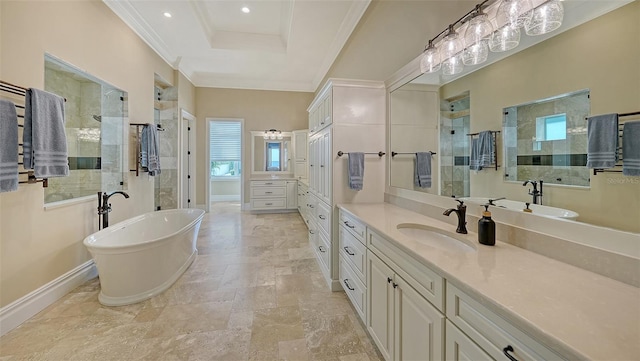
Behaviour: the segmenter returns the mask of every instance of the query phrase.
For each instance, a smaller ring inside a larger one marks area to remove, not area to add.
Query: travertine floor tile
[[[173,286],[161,294],[137,304],[119,307],[103,307],[97,300],[100,287],[99,278],[86,282],[19,327],[0,338],[0,361],[63,361],[147,360],[152,361],[269,360],[307,360],[376,361],[382,359],[344,293],[329,291],[308,241],[308,231],[298,213],[278,214],[252,214],[241,211],[238,203],[219,203],[204,218],[197,241],[198,256],[191,266]]]

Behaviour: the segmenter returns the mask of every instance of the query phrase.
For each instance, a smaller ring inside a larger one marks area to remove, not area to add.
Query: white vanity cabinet
[[[366,322],[367,302],[366,304],[367,290],[366,253],[366,247],[364,243],[364,234],[359,233],[356,229],[356,224],[362,229],[364,228],[359,222],[354,220],[347,214],[341,211],[339,216],[340,222],[338,229],[338,234],[339,261],[340,265],[339,270],[339,277],[345,291],[355,308],[363,322]]]
[[[252,180],[250,184],[251,211],[278,211],[295,210],[297,202],[296,181],[290,180]]]
[[[347,286],[340,278],[341,267],[347,272],[353,271],[351,275],[357,278],[356,271],[345,267],[350,267],[348,263],[341,265],[339,261],[339,249],[338,218],[335,206],[339,203],[364,202],[384,202],[384,188],[385,160],[374,155],[365,159],[364,187],[362,191],[351,190],[348,186],[348,155],[338,156],[338,152],[376,152],[385,150],[385,126],[386,92],[383,82],[329,79],[308,108],[309,116],[308,155],[309,163],[308,174],[310,199],[313,195],[318,208],[314,220],[318,226],[319,236],[326,243],[316,246],[316,254],[322,267],[326,266],[326,280],[332,291],[354,288],[359,285],[365,287],[362,280],[355,280]]]

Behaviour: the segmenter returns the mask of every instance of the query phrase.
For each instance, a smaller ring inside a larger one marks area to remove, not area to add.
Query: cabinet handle
[[[273,203],[265,203],[265,205],[273,205]]]
[[[392,282],[392,279],[389,277],[387,277],[387,282],[390,283]]]
[[[317,216],[322,220],[325,220],[327,218],[322,215]]]
[[[270,182],[266,182],[265,185],[271,185],[274,183]]]
[[[321,168],[325,167],[323,166],[325,165],[320,165]]]
[[[313,235],[314,234],[316,233],[312,230],[309,230],[309,233]]]
[[[325,247],[321,246],[318,247],[318,248],[320,252],[321,252],[325,253],[326,251]]]
[[[518,361],[518,360],[508,353],[510,352],[514,352],[513,346],[509,345],[504,348],[503,347],[503,352],[506,357],[511,361]]]
[[[348,227],[352,229],[356,228],[355,227],[355,226],[349,224],[348,221],[344,221],[343,223]]]
[[[274,192],[270,191],[266,191],[265,194],[271,194]]]
[[[311,208],[313,208],[315,207],[311,204],[309,204],[310,209]]]
[[[346,247],[343,247],[347,254],[351,256],[355,256],[355,253],[351,252],[348,246],[344,246]]]
[[[352,288],[348,282],[348,279],[344,279],[343,281],[346,286],[349,290],[354,291],[355,289],[356,288]]]
[[[394,289],[398,287],[398,284],[394,282],[393,285],[393,287]]]

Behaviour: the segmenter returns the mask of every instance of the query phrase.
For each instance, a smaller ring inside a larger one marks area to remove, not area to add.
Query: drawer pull
[[[506,346],[508,347],[503,348],[503,352],[506,357],[511,361],[518,361],[518,360],[508,353],[514,351],[513,347],[510,345]]]
[[[271,194],[274,192],[270,191],[265,191],[265,194]]]
[[[355,253],[351,252],[348,246],[344,246],[346,247],[343,247],[347,254],[351,256],[355,256]]]
[[[274,183],[270,182],[265,182],[265,185],[271,185]]]
[[[349,283],[348,284],[348,279],[344,279],[343,281],[345,285],[349,290],[353,291],[356,289],[352,287],[351,287]]]
[[[387,277],[387,282],[390,283],[392,282],[392,279],[389,277]]]
[[[326,248],[322,246],[320,246],[318,247],[319,251],[324,253],[326,252]]]
[[[347,221],[342,222],[348,227],[352,229],[356,228],[354,227],[356,226],[354,226],[348,223],[350,222]]]
[[[322,220],[325,220],[327,218],[322,215],[317,216]]]
[[[312,230],[309,230],[309,233],[313,235],[314,234],[316,233]]]
[[[310,209],[311,208],[313,208],[315,207],[311,204],[309,204]]]
[[[398,287],[398,284],[394,282],[393,285],[393,287],[394,289]]]
[[[268,202],[270,203],[265,203],[265,205],[269,206],[274,204],[272,203]]]

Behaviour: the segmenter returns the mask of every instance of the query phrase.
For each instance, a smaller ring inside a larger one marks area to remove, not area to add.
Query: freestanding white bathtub
[[[139,302],[152,297],[166,290],[179,278],[190,265],[197,255],[196,240],[204,211],[197,209],[177,209],[147,213],[115,224],[86,237],[83,242],[90,252],[97,266],[101,284],[100,303],[107,306],[119,306]]]

